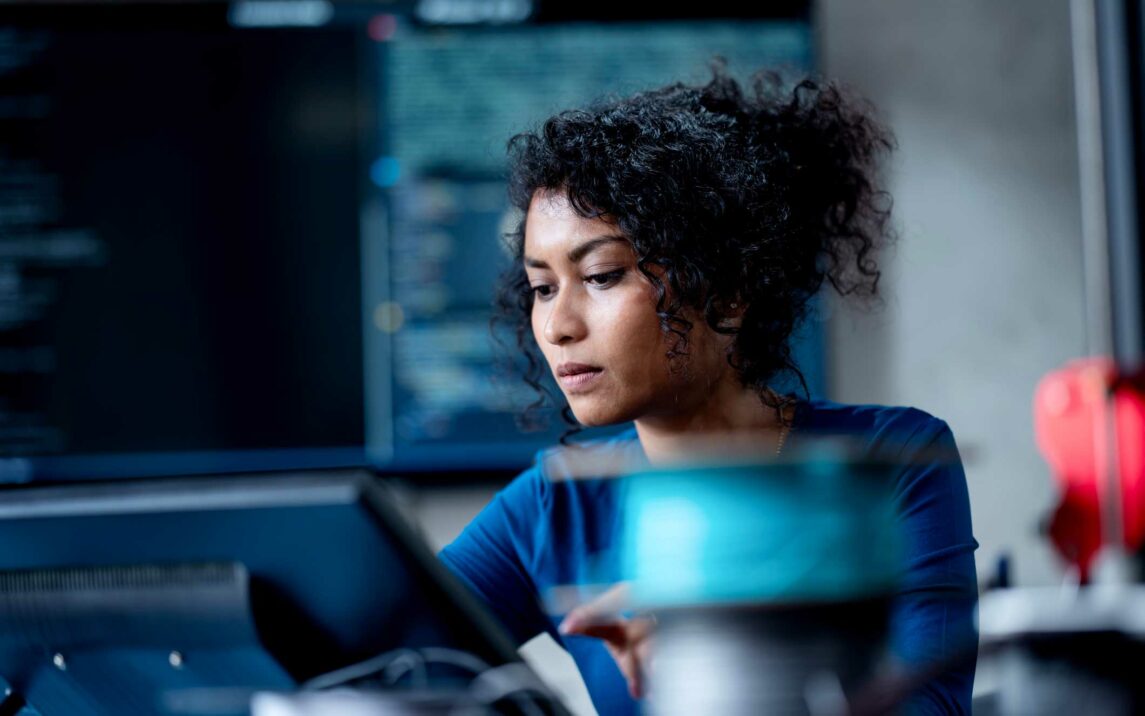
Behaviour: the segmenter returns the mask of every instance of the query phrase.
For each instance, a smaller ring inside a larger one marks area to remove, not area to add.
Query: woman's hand
[[[560,633],[564,635],[578,635],[601,639],[618,666],[627,681],[630,695],[635,699],[643,698],[646,692],[648,667],[655,620],[650,617],[627,618],[621,615],[621,610],[628,600],[628,584],[619,584],[592,601],[570,611],[559,626]]]

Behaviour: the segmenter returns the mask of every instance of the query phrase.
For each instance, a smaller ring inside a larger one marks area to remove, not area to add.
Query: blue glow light
[[[400,175],[400,165],[398,160],[394,157],[381,157],[374,162],[370,168],[370,178],[376,185],[382,188],[388,188],[395,185]]]
[[[228,18],[231,25],[237,27],[315,27],[326,25],[334,15],[334,6],[326,0],[245,0],[233,4],[230,8]]]

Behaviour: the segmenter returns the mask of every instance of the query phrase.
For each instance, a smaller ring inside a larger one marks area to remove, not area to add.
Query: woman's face
[[[702,321],[693,320],[685,361],[667,359],[671,339],[662,332],[656,310],[656,293],[650,281],[638,270],[632,246],[612,223],[600,218],[583,218],[574,211],[563,194],[539,191],[532,199],[526,218],[523,261],[534,296],[532,323],[534,336],[579,423],[591,426],[660,417],[673,418],[699,406],[722,370],[725,341]]]

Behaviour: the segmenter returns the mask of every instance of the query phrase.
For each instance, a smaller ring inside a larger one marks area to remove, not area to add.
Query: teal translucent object
[[[892,591],[901,569],[901,543],[890,484],[892,469],[889,465],[864,464],[827,457],[808,461],[772,464],[700,466],[647,469],[626,477],[624,487],[625,522],[622,531],[622,570],[631,583],[634,606],[647,608],[722,603],[802,603],[839,601],[877,596]]]

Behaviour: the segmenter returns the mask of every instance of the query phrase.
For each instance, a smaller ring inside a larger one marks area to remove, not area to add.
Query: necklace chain
[[[794,421],[794,414],[787,420],[787,408],[794,402],[789,399],[784,401],[783,407],[781,411],[780,427],[775,454],[776,457],[780,456],[790,432]]]
[[[790,429],[790,423],[783,422],[780,429],[775,455],[778,457],[781,453]]]

